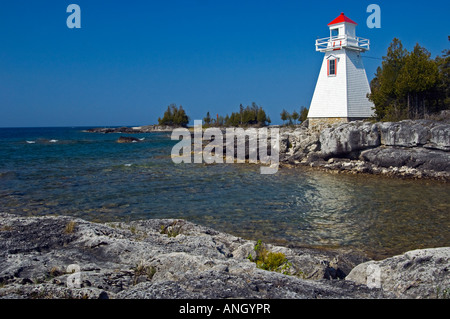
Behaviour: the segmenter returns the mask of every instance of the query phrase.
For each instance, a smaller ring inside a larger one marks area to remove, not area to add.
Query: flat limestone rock
[[[255,246],[255,242],[182,220],[170,219],[157,219],[101,224],[67,216],[23,217],[0,212],[0,298],[226,298],[386,298],[390,296],[380,289],[370,289],[365,286],[341,280],[355,265],[350,253],[334,252],[266,245],[270,251],[284,253],[291,265],[283,273],[258,269],[255,263],[248,259],[248,255]]]
[[[394,293],[397,298],[450,298],[450,247],[442,247],[409,251],[402,255],[395,256],[381,261],[369,261],[356,266],[345,279],[360,284],[364,284],[370,287],[380,288],[388,292]]]

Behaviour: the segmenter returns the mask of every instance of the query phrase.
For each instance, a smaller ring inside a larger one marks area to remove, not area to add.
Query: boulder
[[[298,162],[306,159],[306,158],[309,153],[319,151],[320,149],[319,133],[314,131],[309,130],[306,126],[301,126],[293,130],[284,130],[281,132],[280,143],[280,154],[284,155],[281,161],[294,162]]]
[[[450,153],[438,150],[431,150],[420,147],[413,148],[391,147],[379,147],[379,148],[367,150],[361,152],[360,159],[382,167],[400,167],[404,166],[424,170],[430,170],[438,172],[450,172]]]
[[[139,139],[134,137],[130,137],[120,136],[117,141],[117,143],[132,143],[141,141]]]
[[[382,122],[377,125],[379,127],[381,134],[381,140],[384,145],[389,146],[393,146],[412,147],[421,146],[427,143],[430,136],[430,128],[422,121],[418,121],[407,120],[393,123],[389,122]]]
[[[339,125],[324,129],[320,134],[320,138],[321,152],[325,158],[336,156],[339,157],[347,156],[353,152],[376,147],[380,145],[380,134],[378,128],[378,126],[369,122],[357,121]]]
[[[450,125],[449,123],[426,120],[405,120],[398,122],[383,122],[377,123],[381,136],[381,143],[387,146],[410,147],[424,147],[446,151],[450,151]]]
[[[450,151],[450,124],[440,124],[430,129],[430,137],[427,144],[424,145],[424,147],[429,148],[437,149],[446,151]]]
[[[380,261],[370,261],[357,265],[348,275],[345,280],[367,285],[368,287],[379,288],[386,292],[390,292],[399,298],[450,298],[450,247],[438,248],[415,250]]]

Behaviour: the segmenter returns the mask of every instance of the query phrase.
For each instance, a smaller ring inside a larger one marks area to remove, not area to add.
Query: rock
[[[280,163],[290,165],[304,165],[339,172],[379,174],[412,178],[427,178],[445,180],[450,178],[449,152],[450,148],[450,123],[449,119],[440,121],[429,120],[407,120],[399,122],[381,122],[373,124],[369,122],[357,121],[341,124],[336,124],[321,131],[320,135],[304,127],[300,127],[294,130],[287,128],[281,128],[280,157]]]
[[[348,253],[319,251],[266,245],[270,251],[284,253],[291,264],[286,270],[290,275],[261,270],[246,257],[256,243],[181,220],[158,219],[106,224],[91,223],[77,218],[63,217],[20,217],[2,213],[0,217],[0,298],[111,298],[325,298],[387,298],[389,294],[349,282],[329,280],[323,278],[343,278],[355,264],[348,257]]]
[[[430,131],[431,136],[428,142],[423,146],[427,148],[432,148],[446,151],[450,151],[450,124],[445,124],[447,125],[441,124],[443,125],[438,125],[432,128]]]
[[[102,134],[111,133],[135,134],[139,133],[158,132],[170,132],[179,127],[180,126],[158,125],[145,125],[147,126],[131,127],[108,128],[93,128],[85,130],[84,132],[93,133],[104,133]]]
[[[376,147],[380,145],[380,136],[378,126],[369,122],[356,121],[343,124],[322,130],[320,137],[321,152],[325,158],[335,156],[339,157],[348,155],[353,152]]]
[[[363,151],[361,154],[361,159],[370,163],[383,167],[401,167],[405,166],[410,168],[439,172],[450,172],[450,153],[437,150],[429,150],[421,147],[413,148],[385,147],[381,147],[375,149]]]
[[[408,147],[421,146],[427,143],[430,136],[430,132],[429,127],[426,126],[424,122],[415,121],[409,120],[399,122],[395,123],[388,122],[377,124],[380,129],[382,143],[387,146],[397,146]]]
[[[320,148],[319,133],[314,131],[309,130],[306,126],[300,126],[294,130],[288,129],[284,129],[281,131],[280,144],[280,154],[284,155],[283,161],[292,162],[301,161],[305,159],[309,153],[318,151]]]
[[[133,137],[128,137],[120,136],[117,141],[117,143],[131,143],[138,142],[141,141],[137,138]]]
[[[445,151],[450,151],[450,124],[426,120],[418,120],[416,121],[408,120],[394,123],[388,122],[376,123],[381,133],[381,144],[388,146],[413,147],[422,147],[432,148]]]
[[[386,292],[394,293],[397,298],[448,298],[450,293],[449,289],[450,285],[450,247],[443,248],[423,249],[410,251],[402,255],[395,256],[381,261],[371,261],[363,263],[355,267],[346,277],[346,281],[352,281],[356,283],[368,285],[370,287],[380,287]]]

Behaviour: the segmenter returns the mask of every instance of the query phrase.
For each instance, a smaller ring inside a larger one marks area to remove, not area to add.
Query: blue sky
[[[279,114],[283,108],[291,111],[303,105],[309,107],[323,55],[315,50],[314,39],[329,36],[327,24],[342,12],[358,23],[357,35],[371,40],[371,51],[365,53],[364,63],[370,82],[393,37],[398,37],[409,51],[417,42],[428,49],[434,57],[450,47],[447,37],[450,33],[449,0],[429,1],[346,0],[336,1],[196,0],[148,1],[62,0],[18,1],[1,1],[0,10],[0,127],[39,126],[85,126],[142,125],[155,123],[170,102],[183,106],[192,120],[203,118],[208,111],[225,115],[237,110],[240,104],[247,105],[254,101],[265,109],[275,125],[281,122]],[[369,29],[366,24],[367,6],[373,2],[381,7],[381,29]],[[81,29],[68,29],[66,8],[73,2],[81,7]]]

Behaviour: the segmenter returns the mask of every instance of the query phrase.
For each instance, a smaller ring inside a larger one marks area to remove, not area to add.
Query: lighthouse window
[[[337,37],[339,34],[339,29],[335,28],[337,29],[332,29],[331,32],[331,36],[333,37]]]
[[[328,74],[329,76],[333,76],[336,75],[336,61],[335,59],[332,59],[328,60],[329,65],[328,66]]]

